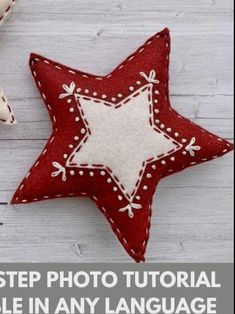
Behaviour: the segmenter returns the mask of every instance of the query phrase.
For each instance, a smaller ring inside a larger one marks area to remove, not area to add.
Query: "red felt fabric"
[[[158,182],[162,178],[191,166],[219,157],[233,149],[233,145],[179,115],[171,106],[168,91],[170,40],[169,30],[165,29],[151,38],[133,54],[129,57],[110,74],[103,77],[99,77],[69,68],[33,53],[30,58],[30,67],[37,86],[47,107],[53,126],[53,131],[44,150],[20,185],[13,197],[12,204],[28,203],[43,200],[62,197],[72,197],[87,196],[96,202],[97,206],[107,219],[118,238],[129,255],[138,262],[143,261],[149,237],[152,198]],[[155,88],[160,92],[156,108],[160,108],[160,112],[155,114],[154,119],[160,119],[163,130],[178,141],[184,146],[173,155],[173,161],[171,161],[172,156],[166,157],[166,164],[161,164],[161,159],[147,165],[145,173],[152,173],[152,179],[147,178],[144,174],[137,193],[141,196],[140,202],[142,206],[142,210],[136,210],[134,218],[130,219],[127,214],[120,213],[118,209],[127,205],[125,198],[120,202],[107,181],[107,176],[100,176],[100,170],[93,170],[94,176],[89,176],[89,169],[85,170],[83,176],[78,174],[79,169],[74,169],[75,175],[63,182],[60,176],[54,177],[50,175],[56,170],[51,163],[55,160],[64,166],[65,162],[64,155],[70,155],[74,149],[69,148],[69,143],[76,147],[79,142],[73,138],[85,127],[82,117],[79,123],[75,122],[74,117],[79,114],[76,102],[73,98],[71,104],[75,109],[74,114],[69,113],[67,99],[60,99],[59,95],[63,92],[63,84],[69,85],[73,82],[83,90],[87,89],[93,91],[97,91],[99,95],[106,94],[108,100],[120,92],[125,99],[130,93],[129,86],[136,86],[136,82],[140,80],[143,85],[145,79],[138,74],[142,71],[148,73],[154,69],[160,82]],[[184,148],[194,136],[196,140],[195,145],[199,145],[201,149],[195,152],[194,158]],[[146,183],[149,187],[147,191],[143,191],[143,187]]]

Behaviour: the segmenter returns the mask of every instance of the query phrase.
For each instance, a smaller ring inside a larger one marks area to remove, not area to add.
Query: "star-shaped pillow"
[[[17,0],[0,0],[0,26],[3,23],[11,10],[16,1]]]
[[[17,123],[13,113],[13,111],[6,96],[3,91],[3,90],[0,89],[0,123],[8,124],[11,125]]]
[[[232,150],[233,145],[193,123],[179,114],[171,107],[168,92],[170,40],[169,31],[165,29],[151,38],[112,72],[105,76],[91,75],[62,65],[35,54],[31,54],[30,65],[34,79],[48,110],[54,128],[45,148],[18,188],[12,200],[12,204],[27,203],[55,198],[87,196],[91,198],[106,218],[125,249],[137,262],[143,261],[149,237],[151,218],[151,206],[153,194],[160,179],[194,165],[216,158]]]

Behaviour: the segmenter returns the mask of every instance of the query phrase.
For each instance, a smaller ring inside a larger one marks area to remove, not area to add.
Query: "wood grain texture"
[[[46,110],[33,82],[28,66],[28,56],[31,51],[37,52],[75,68],[98,74],[104,74],[109,72],[149,37],[166,26],[170,27],[172,34],[172,43],[170,87],[172,105],[182,114],[208,129],[228,139],[233,139],[233,86],[232,82],[233,70],[232,26],[233,12],[233,0],[164,0],[137,0],[133,1],[121,0],[69,0],[20,0],[12,13],[12,17],[0,29],[0,84],[7,92],[15,110],[19,124],[14,128],[0,127],[0,262],[130,262],[129,258],[113,235],[108,225],[93,203],[86,199],[70,199],[47,201],[31,205],[6,206],[14,190],[45,144],[50,133],[51,127]],[[233,258],[233,198],[232,153],[222,158],[187,170],[163,180],[159,185],[154,199],[151,235],[147,256],[148,262],[231,262]]]

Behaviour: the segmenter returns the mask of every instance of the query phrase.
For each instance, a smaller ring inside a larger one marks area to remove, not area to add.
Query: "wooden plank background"
[[[0,85],[5,89],[14,107],[19,123],[15,128],[0,127],[0,262],[129,262],[130,260],[119,244],[105,221],[92,202],[87,199],[67,199],[41,202],[33,205],[7,206],[9,200],[20,181],[42,149],[50,133],[51,127],[46,110],[35,86],[28,67],[29,53],[33,51],[54,59],[62,63],[96,74],[105,74],[132,52],[150,36],[167,26],[171,29],[172,41],[170,92],[172,103],[178,111],[204,127],[228,139],[233,140],[233,79],[232,18],[233,0],[132,0],[19,0],[13,11],[12,15],[0,29]],[[148,262],[231,262],[233,258],[233,206],[232,153],[224,157],[190,169],[163,180],[160,184],[154,197],[152,227],[147,256]]]

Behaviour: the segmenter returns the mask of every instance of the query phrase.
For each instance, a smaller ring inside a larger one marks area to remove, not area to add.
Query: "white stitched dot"
[[[112,181],[109,177],[107,180],[108,183],[111,183]]]
[[[72,149],[73,147],[72,143],[71,145],[70,143],[69,148]]]
[[[143,186],[143,190],[147,190],[149,188],[146,186],[147,185]]]
[[[114,97],[113,96],[111,100],[114,102],[116,101],[116,98]]]
[[[173,130],[171,128],[167,128],[167,132],[171,132]]]
[[[116,191],[119,189],[117,187],[113,187],[113,191],[117,192]]]
[[[69,99],[68,98],[67,103],[71,103],[72,101],[73,100]]]
[[[76,117],[75,120],[77,122],[81,119],[78,117]]]
[[[156,124],[159,124],[160,122],[161,121],[157,119],[156,121],[155,119]]]
[[[182,143],[186,143],[187,141],[187,140],[183,138],[182,141]]]
[[[86,131],[83,127],[81,130],[81,134],[85,134]]]
[[[121,195],[118,195],[118,199],[121,201],[123,198]]]
[[[151,178],[152,176],[152,175],[148,173],[146,176],[147,178]]]
[[[79,171],[79,175],[81,176],[85,173],[83,171]]]
[[[161,124],[160,127],[162,129],[166,126],[163,124]]]
[[[120,98],[124,97],[123,96],[123,95],[119,93],[118,96]]]
[[[94,172],[90,172],[89,174],[92,178],[94,176]]]
[[[100,174],[103,176],[105,176],[105,171],[101,171]]]
[[[138,200],[140,200],[140,196],[137,195],[135,198]]]
[[[174,135],[176,136],[174,137],[178,137],[179,135],[179,133],[177,131]]]
[[[75,175],[75,171],[71,170],[70,173],[71,176],[74,176]]]
[[[75,136],[74,139],[74,140],[78,141],[76,140],[79,140],[79,137],[77,136]]]
[[[74,112],[74,108],[70,108],[69,110],[70,112]]]
[[[158,100],[156,99],[155,98],[154,103],[158,103]]]
[[[152,165],[152,169],[156,170],[154,169],[156,169],[156,165]]]
[[[224,148],[223,153],[225,153],[229,150],[225,149]]]
[[[141,85],[141,82],[139,81],[136,82],[137,85]]]
[[[102,96],[103,99],[106,99],[107,97],[104,93]]]
[[[77,88],[77,91],[78,93],[81,92],[81,88]]]
[[[185,151],[183,151],[182,154],[185,155],[188,153]]]
[[[97,96],[97,92],[93,92],[93,96]]]
[[[65,154],[62,156],[66,159],[68,156],[69,155]]]
[[[85,89],[85,93],[88,94],[89,92],[89,90],[87,89]]]
[[[154,111],[155,113],[159,113],[159,109],[155,109]]]
[[[163,159],[161,162],[162,165],[165,165],[166,163],[165,159],[164,161]]]
[[[132,86],[130,86],[129,89],[130,91],[134,91],[134,87]]]
[[[156,89],[154,93],[157,95],[159,95],[161,93],[157,90]]]
[[[171,161],[175,161],[175,157],[171,157],[170,159]]]

